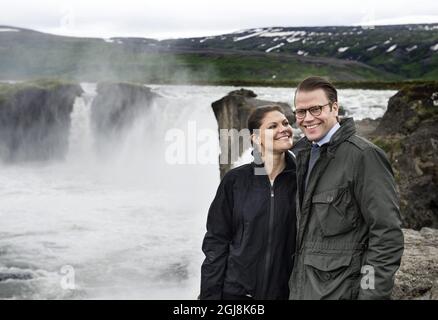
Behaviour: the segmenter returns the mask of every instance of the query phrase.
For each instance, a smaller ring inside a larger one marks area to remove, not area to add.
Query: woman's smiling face
[[[292,128],[284,114],[278,111],[272,111],[265,114],[262,121],[260,128],[260,136],[259,141],[263,151],[270,151],[276,153],[282,153],[290,149],[293,145],[292,138],[293,133]]]

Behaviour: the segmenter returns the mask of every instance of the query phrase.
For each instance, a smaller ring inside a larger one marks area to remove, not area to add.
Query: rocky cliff
[[[96,142],[102,146],[107,142],[114,142],[114,139],[120,138],[124,130],[132,125],[135,119],[147,112],[153,100],[159,96],[151,91],[151,89],[140,84],[126,83],[112,83],[105,82],[97,84],[97,95],[93,101],[91,108],[91,120]]]
[[[423,227],[429,227],[438,228],[438,100],[438,85],[409,86],[401,90],[389,100],[388,107],[377,128],[370,136],[371,140],[384,149],[391,161],[399,188],[401,200],[401,209],[404,227],[419,229]]]
[[[268,101],[256,99],[257,95],[253,91],[242,89],[228,93],[228,95],[219,100],[212,103],[213,110],[218,123],[221,153],[228,155],[227,161],[220,161],[220,174],[221,179],[227,171],[231,168],[233,164],[243,152],[243,144],[241,139],[230,136],[230,130],[235,129],[239,131],[247,127],[247,121],[251,112],[258,107],[262,106],[275,104],[281,106],[290,122],[293,123],[293,115],[291,107],[285,103]],[[238,150],[238,152],[232,152],[232,150]],[[226,129],[226,131],[221,131],[222,129]]]
[[[70,117],[76,97],[82,95],[82,90],[79,85],[54,81],[36,81],[17,84],[0,84],[0,160],[5,162],[24,161],[35,161],[62,158],[67,153],[70,124]]]

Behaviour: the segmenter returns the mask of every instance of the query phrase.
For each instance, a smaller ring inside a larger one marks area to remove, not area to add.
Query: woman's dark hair
[[[259,129],[266,114],[273,111],[277,111],[285,115],[284,111],[280,106],[276,105],[267,105],[265,106],[259,107],[254,110],[253,111],[250,115],[247,123],[250,134],[254,134],[254,130]]]
[[[248,128],[252,136],[255,130],[260,129],[263,119],[268,112],[277,111],[285,115],[284,110],[280,106],[276,105],[267,105],[260,107],[256,108],[250,115],[248,119]],[[254,147],[252,153],[254,158],[254,162],[258,165],[264,164],[263,163],[261,151],[258,148]],[[251,146],[253,143],[251,139]]]
[[[312,76],[314,77],[309,77],[302,81],[298,86],[295,92],[295,98],[298,91],[311,91],[319,89],[322,89],[325,93],[330,103],[338,102],[337,101],[337,91],[335,87],[327,80],[321,77]]]

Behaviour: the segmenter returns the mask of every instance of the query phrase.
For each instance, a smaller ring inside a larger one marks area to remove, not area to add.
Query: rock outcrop
[[[108,83],[104,82],[97,85],[97,95],[93,101],[91,108],[91,119],[94,133],[97,143],[102,142],[108,142],[112,143],[114,139],[120,136],[124,129],[131,126],[136,118],[146,112],[153,100],[160,96],[152,92],[150,88],[144,86],[139,84],[125,83]]]
[[[228,159],[220,158],[220,176],[223,177],[242,153],[244,144],[241,138],[236,138],[230,135],[230,130],[234,129],[239,131],[247,127],[247,121],[251,112],[258,107],[275,104],[281,106],[290,122],[293,123],[293,115],[291,107],[285,103],[267,101],[256,99],[257,95],[253,91],[242,89],[228,93],[228,95],[219,100],[212,103],[213,110],[218,123],[220,141],[221,155],[226,154]],[[238,152],[233,152],[233,150],[238,150]],[[222,129],[227,129],[222,131]]]
[[[370,138],[377,128],[381,120],[381,118],[375,119],[366,118],[364,119],[355,121],[356,131],[358,135],[367,139],[371,139]]]
[[[81,86],[75,84],[41,80],[16,84],[0,84],[0,160],[5,162],[26,161],[36,161],[63,158],[68,150],[68,141],[70,125],[70,117],[76,97],[82,94]]]
[[[403,227],[416,229],[404,229],[405,241],[405,248],[400,268],[396,275],[392,299],[429,299],[438,300],[438,230],[427,227],[438,228],[438,85],[423,85],[403,88],[389,100],[387,110],[382,118],[376,120],[366,119],[356,122],[358,133],[370,139],[384,150],[387,154],[393,167],[400,194]]]
[[[438,100],[438,85],[421,85],[423,86],[406,87],[390,98],[387,110],[374,133],[370,136],[372,141],[385,150],[392,164],[399,189],[401,201],[401,210],[404,227],[418,229],[425,227],[438,228]]]
[[[400,268],[396,274],[394,287],[392,297],[394,299],[429,299],[438,300],[438,230],[429,228],[424,228],[419,231],[408,229],[404,229],[405,243],[405,248]]]

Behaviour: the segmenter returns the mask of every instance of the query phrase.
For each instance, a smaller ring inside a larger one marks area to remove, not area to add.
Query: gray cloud
[[[162,38],[188,36],[205,36],[243,29],[270,26],[298,26],[349,25],[382,20],[387,22],[402,21],[400,17],[415,16],[414,22],[438,22],[438,2],[431,0],[418,0],[414,2],[410,0],[371,1],[363,2],[337,0],[327,1],[284,1],[280,0],[240,2],[234,0],[208,1],[195,0],[177,1],[166,0],[152,1],[125,0],[121,1],[87,1],[83,0],[65,1],[42,0],[37,2],[20,0],[16,0],[3,5],[0,20],[0,24],[31,28],[41,31],[68,35],[101,37],[122,36],[133,36]]]

